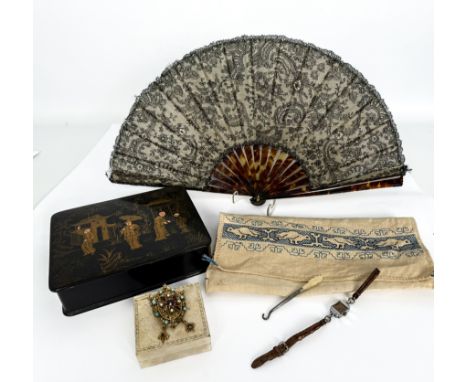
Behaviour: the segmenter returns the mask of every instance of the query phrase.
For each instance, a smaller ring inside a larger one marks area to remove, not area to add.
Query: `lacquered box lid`
[[[51,219],[49,278],[49,289],[55,291],[116,273],[130,270],[145,264],[154,263],[175,255],[189,252],[210,245],[211,239],[190,198],[184,188],[172,187],[148,192],[59,212],[53,215]]]

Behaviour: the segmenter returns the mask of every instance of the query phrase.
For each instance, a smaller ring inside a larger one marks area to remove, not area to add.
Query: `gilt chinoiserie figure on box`
[[[51,290],[59,294],[65,314],[71,315],[95,308],[160,286],[165,283],[173,282],[205,271],[207,264],[200,257],[209,253],[210,237],[186,191],[178,187],[173,187],[81,207],[57,213],[51,219],[50,265],[49,284]]]

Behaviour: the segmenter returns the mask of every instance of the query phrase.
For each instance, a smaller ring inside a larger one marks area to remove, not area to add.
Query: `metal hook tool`
[[[262,317],[264,320],[268,320],[272,313],[277,309],[291,300],[295,297],[302,292],[303,288],[300,288],[293,292],[284,299],[281,301],[271,309],[269,310],[267,314],[263,313],[262,316]]]
[[[265,320],[268,320],[272,313],[280,307],[288,302],[301,293],[304,292],[320,283],[323,279],[324,278],[320,275],[312,277],[307,283],[306,283],[300,288],[294,291],[286,297],[271,309],[270,310],[267,314],[262,314],[262,318]]]

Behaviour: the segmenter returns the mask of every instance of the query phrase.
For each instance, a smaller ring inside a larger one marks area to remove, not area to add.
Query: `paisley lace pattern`
[[[403,176],[406,170],[401,145],[395,124],[384,102],[376,91],[360,73],[333,53],[304,42],[276,36],[245,36],[229,40],[220,41],[192,52],[168,67],[137,99],[122,126],[111,157],[109,176],[111,181],[123,183],[157,185],[180,185],[190,189],[208,190],[207,182],[214,168],[235,148],[251,142],[269,147],[280,145],[292,153],[308,177],[308,191]]]

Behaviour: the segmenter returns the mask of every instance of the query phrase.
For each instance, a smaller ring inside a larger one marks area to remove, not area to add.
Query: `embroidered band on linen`
[[[372,269],[378,267],[382,272],[373,288],[433,288],[433,262],[419,235],[414,218],[315,219],[221,214],[218,229],[214,256],[217,266],[210,264],[206,276],[207,292],[224,291],[233,291],[279,295],[283,296],[300,287],[314,276],[322,276],[322,281],[305,294],[310,294],[352,291]]]

